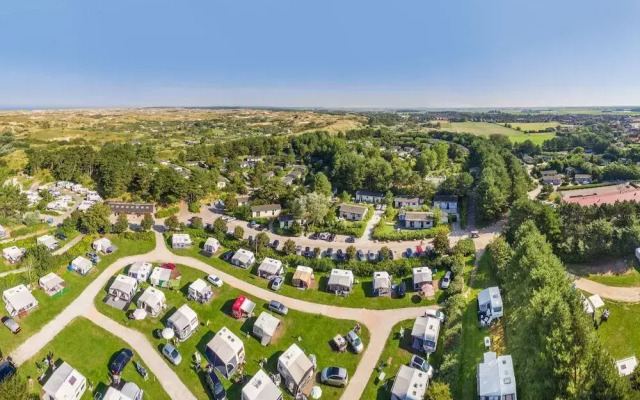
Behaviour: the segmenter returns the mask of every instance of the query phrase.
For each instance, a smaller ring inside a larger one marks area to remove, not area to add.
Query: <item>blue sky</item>
[[[0,13],[0,107],[35,107],[208,105],[363,107],[443,107],[640,105],[640,2],[631,0],[481,1],[472,0],[338,1],[216,1],[112,0],[108,1],[24,0],[3,3]]]

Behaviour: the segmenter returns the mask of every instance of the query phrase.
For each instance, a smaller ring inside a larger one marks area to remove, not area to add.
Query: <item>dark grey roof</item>
[[[384,197],[384,193],[378,192],[368,191],[360,190],[356,192],[356,195],[367,196],[380,197]]]
[[[266,204],[268,205],[264,205],[252,206],[251,208],[252,212],[266,211],[277,210],[281,210],[281,206],[278,204]]]
[[[366,213],[367,209],[366,207],[354,205],[346,204],[342,204],[340,207],[340,212],[345,212],[358,214],[362,214]]]
[[[110,206],[112,213],[142,214],[149,213],[153,213],[155,205],[152,203],[129,203],[113,202],[109,202],[108,205]]]
[[[458,196],[454,195],[436,195],[433,200],[435,201],[433,202],[457,202],[458,200]]]

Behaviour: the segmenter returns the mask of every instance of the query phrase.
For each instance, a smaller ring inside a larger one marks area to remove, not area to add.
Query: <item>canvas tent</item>
[[[44,276],[39,279],[39,285],[47,295],[52,296],[67,290],[67,286],[64,280],[59,276],[52,272]]]
[[[276,385],[263,370],[259,370],[243,388],[242,391],[242,400],[282,400],[283,398],[282,394]]]
[[[17,316],[23,313],[26,313],[36,308],[39,304],[38,302],[25,285],[21,284],[12,288],[5,290],[2,298],[5,304],[5,308],[9,315],[13,317]]]
[[[332,269],[327,284],[326,288],[328,292],[332,292],[336,294],[350,293],[353,286],[354,279],[353,272],[349,270],[337,269]]]
[[[262,312],[258,317],[253,326],[253,334],[261,340],[261,344],[265,346],[269,344],[276,331],[280,324],[280,320],[272,315],[266,312]]]
[[[413,289],[417,291],[422,289],[422,285],[433,282],[432,276],[433,276],[431,269],[427,267],[412,268],[412,272],[413,280],[412,278],[413,285]]]
[[[87,259],[81,256],[77,256],[71,263],[71,268],[75,271],[82,275],[86,275],[93,267],[93,263]]]
[[[16,246],[11,246],[2,250],[3,254],[3,258],[5,258],[8,262],[12,263],[16,263],[20,261],[23,256],[25,255],[26,251],[24,248],[19,248]]]
[[[304,266],[298,266],[295,271],[292,280],[292,285],[296,287],[301,288],[308,289],[311,285],[311,281],[314,279],[313,270],[312,268]]]
[[[237,319],[249,318],[253,314],[256,304],[243,295],[242,295],[237,298],[232,306],[232,316]]]
[[[119,274],[111,285],[108,290],[109,295],[117,299],[121,299],[125,301],[131,301],[136,293],[138,286],[138,281],[134,278],[127,276],[128,275]]]
[[[418,369],[403,365],[402,365],[397,374],[391,390],[391,400],[420,400],[424,399],[428,386],[429,379],[427,373]]]
[[[181,279],[181,274],[175,265],[171,264],[167,264],[154,268],[149,278],[149,281],[153,286],[169,288],[174,288],[178,286]]]
[[[172,237],[172,248],[175,249],[183,249],[188,247],[192,245],[193,243],[189,235],[187,234],[173,234]]]
[[[149,277],[151,272],[152,264],[148,262],[135,262],[130,266],[127,274],[131,277],[136,279],[140,283],[145,282]]]
[[[262,278],[271,279],[272,277],[279,276],[283,271],[282,261],[274,259],[267,257],[266,256],[258,268],[257,274]]]
[[[217,252],[220,246],[220,245],[219,241],[215,238],[209,237],[205,242],[203,248],[204,252],[211,254],[213,254]]]
[[[188,339],[199,327],[199,322],[197,314],[186,304],[184,304],[171,315],[167,322],[168,327],[173,329],[177,338],[181,341]]]
[[[290,393],[295,396],[300,392],[304,391],[305,386],[311,381],[315,373],[315,366],[299,347],[294,343],[279,357],[277,369],[284,380],[284,385]]]
[[[95,251],[105,253],[109,253],[115,251],[115,249],[109,239],[102,237],[104,238],[100,238],[93,242],[92,247]]]
[[[236,371],[239,365],[244,362],[245,356],[244,345],[240,338],[230,331],[227,327],[222,327],[215,335],[207,345],[206,351],[206,355],[208,359],[213,365],[225,378],[229,379]]]
[[[136,305],[140,309],[142,309],[152,316],[156,318],[165,307],[166,303],[166,297],[162,291],[154,287],[148,287],[138,299]]]
[[[373,291],[376,296],[391,295],[391,291],[392,283],[391,277],[388,272],[384,271],[376,271],[373,275]]]
[[[428,316],[422,316],[415,319],[412,331],[412,348],[430,353],[435,352],[439,335],[440,325],[440,319]]]
[[[58,248],[59,246],[59,242],[51,235],[43,235],[45,236],[38,237],[36,241],[37,245],[41,245],[45,246],[48,250],[52,251]]]
[[[231,259],[230,261],[232,265],[245,269],[250,268],[255,262],[255,255],[251,251],[244,249],[238,249]]]
[[[203,304],[211,300],[213,293],[212,288],[203,280],[198,278],[194,282],[189,285],[188,290],[188,299],[196,301]]]
[[[42,400],[78,400],[82,397],[86,390],[86,378],[66,362],[64,362],[53,371],[43,386]]]

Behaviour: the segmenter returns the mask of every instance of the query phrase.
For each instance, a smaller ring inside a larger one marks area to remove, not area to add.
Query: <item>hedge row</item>
[[[156,218],[165,218],[178,213],[181,209],[177,206],[163,209],[161,209],[156,212]]]
[[[374,228],[372,237],[376,240],[386,240],[399,241],[412,240],[429,239],[434,237],[437,230],[434,228],[415,230],[409,230],[391,231],[385,230],[386,221],[383,217],[380,221]]]

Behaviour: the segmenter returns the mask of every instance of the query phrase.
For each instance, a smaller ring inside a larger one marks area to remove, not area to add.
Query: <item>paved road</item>
[[[38,332],[27,339],[11,355],[18,366],[33,357],[42,349],[76,317],[83,316],[106,328],[129,344],[149,367],[151,371],[172,398],[190,400],[195,398],[175,374],[160,357],[153,347],[142,335],[115,322],[97,312],[93,302],[99,292],[113,275],[126,266],[136,261],[161,262],[170,262],[182,264],[201,270],[203,274],[214,273],[219,276],[228,284],[263,300],[278,300],[286,304],[290,308],[309,313],[326,315],[333,318],[357,320],[368,328],[371,334],[371,340],[364,352],[362,359],[343,394],[342,399],[358,399],[365,388],[369,378],[374,369],[393,326],[398,322],[419,316],[428,308],[437,308],[438,306],[389,310],[369,310],[334,306],[312,303],[284,296],[252,285],[234,276],[227,274],[193,258],[178,256],[172,253],[166,248],[161,234],[156,232],[156,248],[147,254],[121,258],[110,265],[64,310]]]
[[[617,287],[609,286],[584,278],[579,278],[574,282],[577,288],[592,294],[598,294],[602,297],[611,300],[623,302],[634,303],[640,302],[640,287]]]
[[[17,269],[1,273],[0,274],[0,278],[10,275],[14,274],[18,274],[26,271],[27,269],[26,267],[22,267]]]

